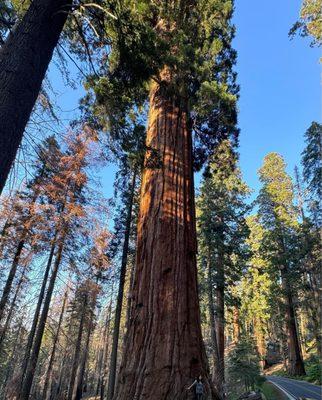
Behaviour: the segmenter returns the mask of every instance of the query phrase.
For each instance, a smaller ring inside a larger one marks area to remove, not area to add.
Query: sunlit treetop
[[[89,77],[87,87],[94,96],[93,108],[96,121],[108,128],[113,135],[118,136],[131,121],[130,116],[141,111],[146,104],[151,83],[156,81],[167,90],[168,95],[174,99],[187,101],[197,147],[195,154],[196,164],[199,168],[219,141],[229,137],[237,141],[238,132],[236,128],[237,118],[236,103],[238,95],[238,87],[236,83],[236,73],[232,70],[236,59],[236,52],[230,47],[234,34],[234,27],[231,22],[234,3],[230,0],[225,1],[213,0],[180,1],[160,2],[143,0],[139,1],[130,0],[121,2],[109,2],[108,8],[115,18],[110,18],[104,26],[104,32],[100,31],[100,26],[95,27],[100,38],[105,37],[107,42],[97,41],[97,45],[106,48],[101,54],[99,71]]]
[[[290,31],[290,35],[293,36],[297,32],[299,32],[301,36],[310,36],[312,39],[311,45],[313,46],[316,45],[321,46],[322,42],[322,0],[303,0],[302,6],[300,12],[300,17],[298,21],[294,24]]]
[[[268,154],[264,159],[263,165],[259,170],[259,177],[263,185],[258,198],[260,209],[260,214],[265,222],[269,225],[272,223],[275,227],[276,224],[291,227],[297,225],[297,219],[296,210],[293,202],[294,200],[294,190],[291,177],[287,174],[285,160],[277,153],[272,152]]]

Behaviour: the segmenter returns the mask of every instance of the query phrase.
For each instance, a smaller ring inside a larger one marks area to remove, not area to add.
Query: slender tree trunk
[[[20,259],[21,254],[25,243],[24,236],[21,237],[23,238],[19,241],[15,254],[6,282],[2,295],[0,302],[0,324],[3,319],[5,310],[9,297],[13,282],[14,279],[16,274]]]
[[[225,274],[223,260],[223,255],[220,251],[217,258],[216,273],[216,280],[215,297],[216,301],[215,312],[215,321],[217,344],[219,361],[217,369],[219,375],[215,379],[216,385],[222,394],[223,393],[224,381],[224,373],[225,365],[224,361],[225,341],[225,315],[224,306],[225,284]]]
[[[256,317],[255,316],[254,322],[254,326],[256,343],[258,352],[260,359],[260,365],[262,370],[263,370],[265,366],[266,350],[265,336],[264,335],[263,323],[260,318]]]
[[[74,389],[76,376],[79,362],[81,346],[82,338],[84,329],[85,317],[87,306],[87,296],[85,293],[83,301],[81,317],[78,330],[78,334],[74,352],[73,363],[71,373],[67,398],[67,400],[73,400]]]
[[[136,172],[134,170],[131,185],[129,198],[127,208],[127,214],[122,255],[121,269],[120,271],[119,284],[116,308],[115,315],[113,336],[113,340],[110,363],[109,371],[109,377],[107,397],[108,400],[112,400],[114,393],[116,376],[118,347],[120,326],[124,291],[124,287],[126,274],[126,270],[128,257],[129,241],[131,228],[133,201],[135,189],[136,181]]]
[[[11,355],[6,371],[6,373],[3,385],[3,389],[4,394],[3,398],[7,400],[8,383],[13,371],[14,371],[14,367],[16,364],[17,353],[16,350],[19,345],[20,345],[21,341],[21,335],[23,324],[23,320],[21,319],[17,333],[14,343]]]
[[[28,400],[32,384],[37,363],[42,339],[44,331],[49,309],[50,304],[58,271],[61,261],[64,244],[64,234],[59,243],[55,260],[47,291],[46,296],[44,300],[44,304],[35,336],[34,344],[29,361],[24,380],[19,400]]]
[[[8,218],[3,226],[3,227],[1,231],[0,238],[1,238],[0,243],[0,257],[2,257],[3,250],[5,245],[5,241],[4,239],[6,235],[6,234],[11,222],[9,218]]]
[[[90,320],[87,332],[84,349],[83,352],[79,370],[78,372],[77,383],[76,382],[73,398],[73,400],[81,400],[83,392],[83,387],[84,379],[86,364],[88,358],[88,354],[90,341],[90,337],[92,332],[93,322],[93,313],[90,318]]]
[[[224,396],[223,383],[223,372],[220,366],[220,358],[218,346],[217,333],[215,318],[215,305],[213,293],[214,280],[213,279],[213,272],[211,266],[209,258],[207,262],[208,266],[208,286],[207,290],[208,300],[208,307],[210,323],[211,335],[212,351],[214,368],[213,373],[213,380],[218,392],[219,392],[222,397]]]
[[[233,310],[233,339],[235,344],[237,344],[239,342],[240,338],[240,320],[239,309],[237,305],[234,305]]]
[[[23,133],[37,98],[47,69],[72,4],[72,0],[34,0],[22,20],[12,32],[0,50],[0,155],[0,194],[4,186],[17,151],[22,139]]]
[[[45,294],[47,284],[51,266],[54,255],[56,242],[54,241],[51,246],[51,247],[45,271],[43,278],[42,285],[38,296],[37,305],[34,314],[32,325],[30,329],[26,346],[25,351],[23,364],[21,370],[21,391],[22,388],[27,368],[30,361],[30,355],[35,335],[40,313]]]
[[[171,81],[170,73],[165,69],[161,75],[162,85],[153,82],[150,93],[149,123],[147,135],[147,146],[156,150],[160,159],[158,163],[151,159],[151,152],[147,153],[142,182],[138,228],[137,255],[129,331],[126,336],[125,351],[120,370],[115,400],[131,399],[136,400],[150,399],[159,400],[173,399],[180,400],[191,398],[192,393],[187,391],[187,387],[198,375],[202,375],[209,398],[218,399],[210,379],[207,360],[201,333],[197,280],[196,253],[195,210],[192,164],[192,142],[187,105],[188,100],[170,95],[168,85]],[[155,167],[151,169],[151,160]]]
[[[288,280],[287,272],[284,267],[281,272],[282,278],[282,283],[284,295],[285,303],[285,314],[287,330],[287,334],[289,359],[288,371],[291,376],[305,375],[305,370],[301,352],[296,323],[294,305],[291,291]]]
[[[25,277],[25,269],[23,269],[21,276],[17,285],[15,293],[11,303],[11,305],[3,328],[0,327],[0,355],[2,350],[2,345],[8,328],[11,320],[12,316],[16,303],[17,298],[21,288],[23,282]]]
[[[68,292],[68,287],[67,287],[64,295],[63,302],[59,318],[57,329],[54,338],[50,357],[46,373],[43,391],[42,398],[43,400],[47,400],[49,395],[49,390],[48,390],[51,377],[52,369],[55,357],[57,344],[64,315],[67,300]]]
[[[111,298],[108,310],[105,328],[104,335],[104,347],[102,360],[102,364],[100,370],[100,379],[98,383],[97,391],[97,395],[99,394],[100,396],[100,400],[104,399],[105,390],[105,386],[107,378],[108,368],[108,360],[110,341],[110,326],[112,310],[112,300]]]

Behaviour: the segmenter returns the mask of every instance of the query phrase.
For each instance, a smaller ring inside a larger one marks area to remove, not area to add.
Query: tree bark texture
[[[290,286],[288,280],[287,272],[284,268],[281,272],[282,278],[282,283],[284,295],[285,303],[285,315],[287,331],[288,352],[289,360],[288,371],[291,376],[306,375],[299,341],[296,323],[295,313],[292,295]]]
[[[137,400],[176,400],[191,399],[194,394],[186,389],[198,375],[202,375],[209,398],[219,399],[212,386],[201,332],[197,282],[195,212],[192,161],[192,140],[186,99],[175,97],[166,89],[171,78],[169,72],[163,71],[161,84],[153,83],[150,93],[149,125],[147,135],[147,147],[156,150],[160,162],[151,159],[151,152],[147,151],[141,190],[135,277],[132,293],[131,314],[129,330],[126,336],[125,350],[119,374],[117,389],[114,400],[132,399]]]
[[[22,139],[23,133],[37,98],[47,69],[72,4],[72,0],[34,0],[22,20],[11,33],[0,51],[0,155],[0,194],[4,186],[17,151]]]

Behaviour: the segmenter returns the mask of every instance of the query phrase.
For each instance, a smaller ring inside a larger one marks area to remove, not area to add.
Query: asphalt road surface
[[[267,380],[281,387],[286,392],[290,395],[292,395],[288,397],[295,399],[300,399],[302,398],[307,399],[322,400],[321,386],[311,384],[304,381],[300,381],[282,377],[276,376],[266,376]]]

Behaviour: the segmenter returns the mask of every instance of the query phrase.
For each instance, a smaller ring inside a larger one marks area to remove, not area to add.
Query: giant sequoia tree
[[[111,133],[117,138],[119,127],[127,123],[131,109],[143,104],[148,97],[149,109],[145,164],[142,181],[138,230],[137,255],[128,332],[116,392],[114,399],[119,400],[127,398],[144,399],[185,399],[193,393],[187,393],[186,387],[199,373],[203,376],[209,396],[214,399],[219,397],[209,380],[207,362],[201,334],[198,298],[196,263],[196,242],[193,167],[194,160],[200,165],[218,142],[223,138],[236,135],[236,111],[235,107],[237,88],[232,70],[235,54],[230,45],[234,30],[230,23],[233,2],[195,1],[153,3],[148,1],[128,1],[126,10],[122,8],[114,10],[119,19],[110,35],[113,40],[109,59],[107,76],[90,81],[97,95],[97,105],[101,112],[104,107],[108,113]],[[198,147],[193,158],[193,133],[197,138]],[[119,20],[127,22],[119,24]]]

